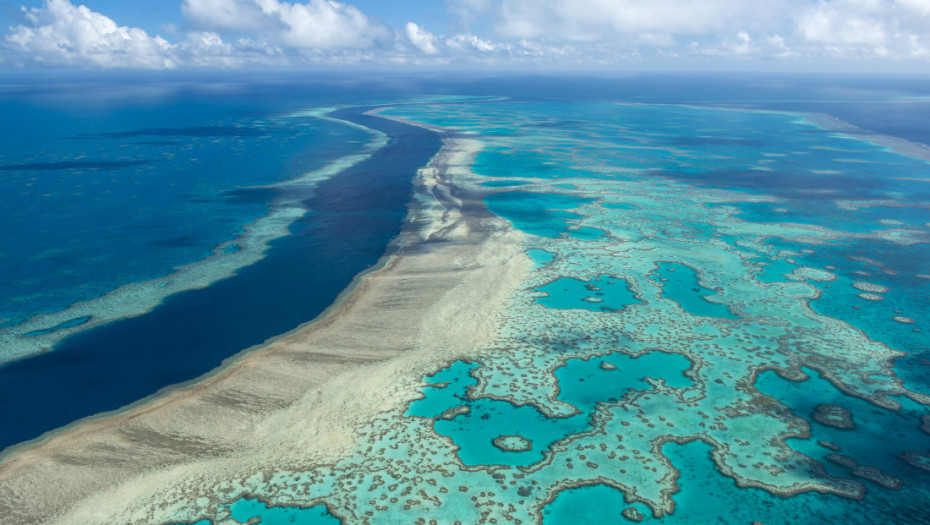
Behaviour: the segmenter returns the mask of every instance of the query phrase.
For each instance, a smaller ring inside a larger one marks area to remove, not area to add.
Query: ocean
[[[29,440],[81,418],[122,407],[217,368],[223,360],[310,320],[324,310],[355,277],[382,257],[402,227],[415,173],[440,150],[437,133],[362,113],[370,107],[480,144],[468,174],[453,177],[456,198],[481,203],[500,223],[516,230],[533,268],[507,300],[496,340],[432,371],[403,411],[388,412],[358,433],[354,451],[332,465],[225,482],[208,498],[173,501],[167,520],[201,525],[222,520],[307,523],[515,522],[805,523],[929,523],[930,343],[925,328],[930,299],[930,87],[920,78],[658,74],[615,77],[418,78],[381,85],[365,80],[340,90],[329,84],[238,86],[233,95],[207,96],[208,87],[76,111],[19,90],[2,99],[22,123],[8,128],[10,151],[0,150],[0,182],[9,185],[9,251],[0,262],[10,266],[4,327],[19,339],[53,341],[52,350],[0,366],[0,414],[12,424],[0,429],[0,448]],[[79,305],[134,283],[168,281],[178,267],[206,268],[240,252],[252,253],[205,282],[192,279],[147,307],[103,302],[106,323]],[[293,210],[284,232],[248,242],[258,223],[278,210]]]
[[[29,350],[34,339],[73,331],[47,351],[0,366],[0,412],[7,423],[0,427],[0,449],[25,441],[84,417],[125,407],[165,387],[197,378],[243,350],[310,321],[328,307],[357,274],[376,263],[399,231],[411,193],[411,177],[439,148],[438,138],[422,129],[364,115],[362,108],[339,110],[328,120],[306,114],[327,100],[325,91],[311,103],[277,104],[279,92],[268,96],[247,88],[228,97],[192,97],[183,93],[103,108],[67,110],[8,98],[14,116],[3,129],[16,145],[2,155],[6,201],[2,267],[7,352],[21,341]],[[151,300],[144,292],[121,294],[119,287],[145,281],[157,292],[164,280],[180,291]],[[110,293],[117,300],[98,305],[106,323],[81,331],[97,314],[91,301]],[[339,176],[316,180],[306,177],[336,164]],[[32,327],[45,314],[57,314],[55,322],[43,330]],[[366,151],[366,144],[390,136],[373,151]],[[222,259],[242,254],[249,245],[250,256],[228,262]],[[253,239],[268,238],[267,247]],[[258,221],[270,216],[267,227]]]

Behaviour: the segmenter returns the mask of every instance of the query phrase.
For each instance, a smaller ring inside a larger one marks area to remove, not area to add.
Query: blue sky
[[[86,0],[73,2],[78,5],[85,5],[93,11],[105,14],[120,25],[141,27],[150,34],[156,34],[162,31],[162,26],[169,23],[181,27],[184,23],[180,0]],[[407,0],[403,1],[375,0],[361,0],[350,3],[365,13],[379,18],[387,24],[399,27],[414,19],[422,20],[422,23],[439,28],[451,21],[444,0]],[[19,11],[20,7],[35,8],[40,7],[45,3],[41,0],[12,1],[6,0],[1,2],[14,11]],[[5,10],[0,11],[0,28],[6,28],[14,22]]]
[[[718,69],[815,70],[928,72],[930,61],[930,0],[567,0],[304,0],[0,0],[0,67],[7,69],[65,68],[82,69],[229,69],[275,67],[312,68],[321,66],[415,68],[576,68],[593,70],[640,69]]]

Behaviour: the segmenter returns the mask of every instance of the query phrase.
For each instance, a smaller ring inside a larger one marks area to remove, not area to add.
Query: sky
[[[358,0],[347,2],[325,0],[0,0],[0,67],[6,70],[65,69],[160,69],[353,68],[376,67],[420,69],[428,68],[642,70],[686,70],[701,69],[930,72],[930,0]]]

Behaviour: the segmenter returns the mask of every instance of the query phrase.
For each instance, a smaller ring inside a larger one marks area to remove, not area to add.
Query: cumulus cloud
[[[408,22],[405,27],[407,37],[412,44],[418,49],[424,53],[432,55],[440,53],[436,45],[436,38],[432,33],[421,28],[416,23]]]
[[[673,33],[700,34],[718,31],[731,25],[738,20],[744,25],[756,25],[755,20],[764,20],[777,10],[788,9],[799,0],[757,0],[753,2],[738,0],[703,0],[699,2],[690,0],[557,0],[542,2],[535,0],[450,0],[453,4],[453,10],[462,17],[470,20],[480,16],[489,17],[500,36],[508,38],[583,41],[597,40],[638,33],[668,34]]]
[[[159,36],[152,37],[141,29],[118,26],[113,20],[84,6],[74,6],[67,0],[47,0],[41,8],[23,9],[25,22],[11,28],[5,38],[4,53],[6,61],[21,65],[76,66],[139,68],[170,68],[178,65],[174,57],[176,47]]]
[[[354,6],[330,0],[311,0],[305,3],[291,3],[274,0],[183,0],[182,10],[191,22],[197,26],[229,34],[243,33],[264,38],[283,46],[295,49],[362,49],[371,47],[390,38],[391,33],[387,28],[373,21]]]
[[[814,5],[803,11],[797,22],[797,30],[802,40],[808,44],[817,45],[831,55],[848,58],[917,58],[925,56],[930,45],[930,1],[924,0],[820,0]]]
[[[805,39],[812,42],[847,45],[863,45],[880,46],[885,44],[888,37],[885,24],[881,17],[878,2],[872,1],[859,1],[821,2],[815,7],[807,11],[799,20],[798,29]]]
[[[265,41],[244,38],[231,42],[224,41],[220,35],[207,31],[188,33],[183,41],[176,47],[176,55],[179,62],[188,67],[226,68],[231,69],[238,68],[248,65],[276,65],[284,63],[287,59],[281,49]]]
[[[65,0],[46,0],[42,7],[22,10],[21,21],[0,38],[0,63],[7,65],[124,68],[212,67],[233,68],[260,65],[295,66],[310,64],[521,64],[595,66],[623,63],[689,65],[688,60],[743,63],[770,61],[780,62],[875,59],[903,61],[930,60],[930,0],[701,0],[446,0],[452,29],[448,34],[432,33],[415,20],[391,29],[350,4],[333,0],[179,0],[187,23],[161,27],[170,41],[137,28],[123,27],[105,15]]]
[[[482,39],[471,33],[462,33],[453,36],[446,39],[446,45],[456,50],[469,51],[477,51],[482,53],[486,53],[498,51],[502,49],[510,49],[511,47],[504,44],[495,43],[491,41]]]
[[[691,55],[766,60],[808,60],[878,58],[905,60],[926,58],[930,49],[930,0],[756,0],[752,2],[736,0],[554,0],[543,2],[536,0],[447,0],[451,11],[465,27],[481,20],[494,29],[495,36],[504,41],[514,41],[536,50],[546,43],[553,49],[570,50],[560,56],[588,55],[594,63],[612,56],[645,58],[649,56],[683,58]]]

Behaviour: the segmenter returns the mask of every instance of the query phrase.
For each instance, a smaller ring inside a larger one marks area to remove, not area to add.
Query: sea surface
[[[0,258],[7,347],[66,330],[73,332],[39,353],[0,365],[0,450],[82,418],[124,407],[165,387],[197,378],[240,351],[293,329],[324,311],[357,274],[377,262],[399,231],[410,195],[412,177],[439,149],[438,137],[419,128],[361,114],[366,108],[340,109],[320,104],[338,100],[338,94],[323,92],[307,100],[280,105],[280,93],[265,94],[245,86],[226,98],[180,93],[94,108],[96,97],[73,97],[66,109],[26,95],[8,95],[3,110],[14,116],[3,129],[9,150],[3,149],[0,183],[5,186],[3,245],[9,247]],[[169,281],[178,292],[159,296],[150,304],[138,293],[120,294],[119,287],[145,281],[155,291]],[[41,331],[28,326],[45,314],[79,312]],[[255,225],[268,216],[274,223],[257,233]],[[84,331],[98,313],[108,321]],[[249,244],[255,253],[236,260]],[[257,235],[270,239],[255,248]]]
[[[0,258],[21,285],[3,287],[8,328],[110,293],[122,285],[158,279],[232,248],[293,192],[301,192],[302,214],[257,258],[204,287],[168,295],[149,311],[84,330],[81,315],[50,328],[74,332],[45,353],[0,367],[0,412],[7,422],[0,447],[12,445],[86,416],[121,406],[211,370],[229,356],[307,321],[324,309],[356,275],[383,256],[406,211],[412,175],[440,148],[435,133],[362,114],[369,107],[397,103],[382,113],[453,130],[481,143],[470,174],[452,182],[522,234],[524,250],[535,266],[508,302],[499,340],[424,377],[421,395],[402,412],[387,414],[359,432],[358,452],[327,468],[231,481],[216,493],[245,495],[216,508],[196,498],[175,505],[170,521],[189,523],[324,523],[507,522],[538,523],[930,523],[930,337],[926,334],[930,293],[930,86],[922,78],[636,75],[620,78],[417,79],[390,85],[355,83],[350,91],[317,87],[313,97],[292,88],[244,87],[223,98],[183,92],[141,103],[76,110],[17,92],[2,101],[23,114],[23,131],[7,130],[12,150],[0,149],[0,182],[17,189],[5,221],[21,221],[8,241],[21,256]],[[336,165],[305,188],[280,183]],[[150,228],[119,229],[137,220]],[[129,187],[149,180],[148,193]]]

